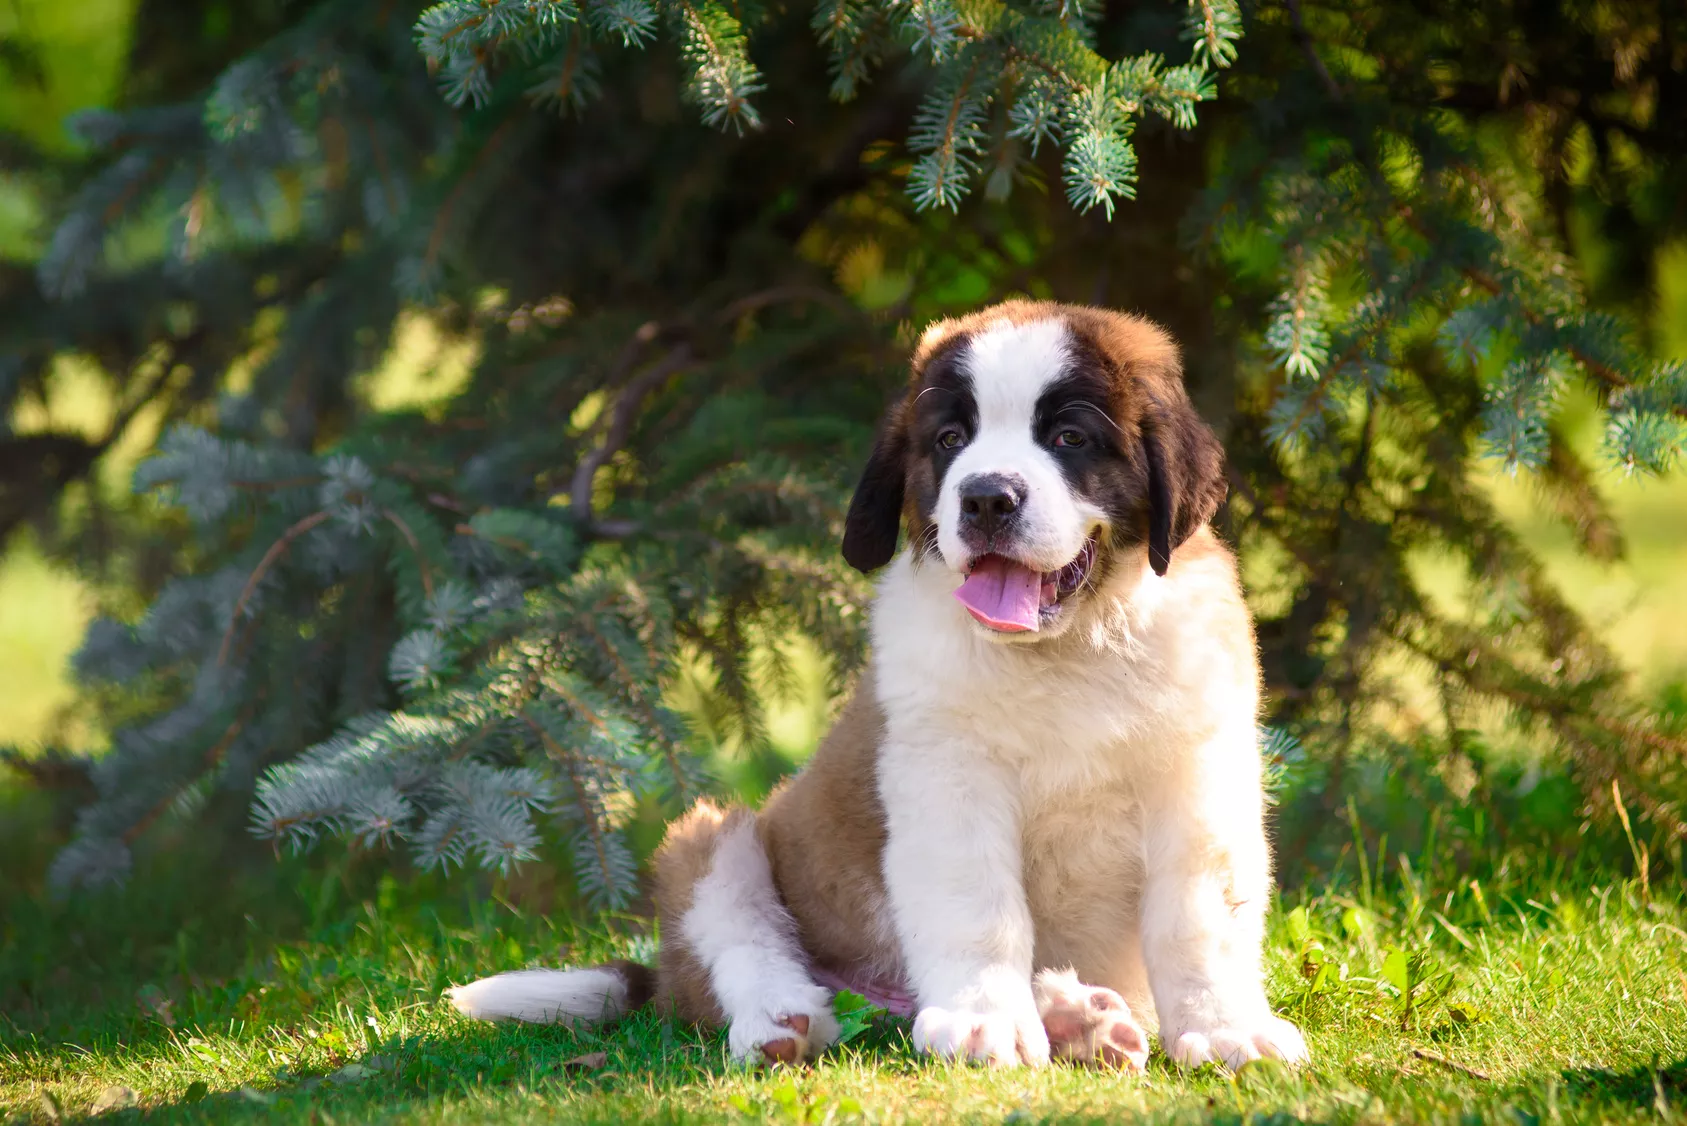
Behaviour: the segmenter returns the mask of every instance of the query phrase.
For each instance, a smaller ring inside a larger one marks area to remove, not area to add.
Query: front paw
[[[1111,1066],[1139,1073],[1144,1070],[1148,1054],[1148,1038],[1122,997],[1112,989],[1081,984],[1074,971],[1045,969],[1035,977],[1034,993],[1053,1056],[1086,1063]]]
[[[1307,1061],[1308,1051],[1303,1035],[1293,1023],[1270,1014],[1253,1020],[1214,1021],[1204,1026],[1198,1022],[1165,1041],[1167,1052],[1174,1062],[1187,1067],[1196,1067],[1208,1062],[1221,1062],[1234,1070],[1251,1060],[1270,1058],[1297,1065]]]
[[[1022,1013],[952,1010],[931,1006],[920,1010],[914,1023],[913,1038],[916,1051],[944,1058],[986,1063],[992,1066],[1046,1065],[1051,1052],[1048,1037],[1034,1007],[1029,1007]]]
[[[730,1021],[727,1044],[733,1058],[740,1061],[767,1064],[797,1064],[816,1057],[838,1038],[839,1027],[832,1010],[830,992],[816,984],[802,988],[770,992],[756,1009]]]

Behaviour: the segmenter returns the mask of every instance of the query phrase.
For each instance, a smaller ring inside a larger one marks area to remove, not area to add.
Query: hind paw
[[[1122,997],[1112,989],[1083,985],[1073,971],[1042,970],[1034,982],[1034,993],[1054,1057],[1137,1072],[1143,1071],[1148,1055],[1148,1038]]]

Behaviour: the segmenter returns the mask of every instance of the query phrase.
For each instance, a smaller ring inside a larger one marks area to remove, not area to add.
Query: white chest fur
[[[904,555],[882,580],[873,627],[875,688],[888,724],[881,783],[887,806],[959,804],[958,816],[1002,821],[1017,840],[1017,874],[1035,935],[1035,965],[1073,965],[1084,980],[1114,987],[1143,1012],[1151,1011],[1140,941],[1141,892],[1154,851],[1155,826],[1214,796],[1213,785],[1258,803],[1258,759],[1252,741],[1258,693],[1251,641],[1226,558],[1160,579],[1147,569],[1112,577],[1111,615],[1046,644],[1002,644],[980,633],[950,595],[958,580],[940,566],[917,567]]]
[[[959,580],[940,566],[916,566],[906,554],[897,560],[881,584],[873,625],[875,687],[893,733],[900,729],[910,738],[961,739],[1022,775],[1027,797],[1136,779],[1174,767],[1178,749],[1238,717],[1251,725],[1257,697],[1251,647],[1240,653],[1234,638],[1216,640],[1204,621],[1215,607],[1202,602],[1215,591],[1228,595],[1234,584],[1199,574],[1162,579],[1148,573],[1115,576],[1110,585],[1122,589],[1113,613],[1045,645],[1003,644],[984,636],[951,596]]]

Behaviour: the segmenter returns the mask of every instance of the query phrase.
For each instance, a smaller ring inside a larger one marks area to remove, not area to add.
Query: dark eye
[[[1066,429],[1061,431],[1056,435],[1053,443],[1056,447],[1075,448],[1084,445],[1086,440],[1082,433],[1074,429]]]
[[[943,450],[952,450],[961,444],[962,436],[960,429],[950,427],[943,430],[937,435],[937,445]]]

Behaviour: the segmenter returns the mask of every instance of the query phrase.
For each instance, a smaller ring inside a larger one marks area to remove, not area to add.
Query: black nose
[[[993,537],[1009,523],[1025,497],[1027,489],[1025,481],[1016,474],[990,473],[973,475],[960,482],[959,489],[962,523],[977,529],[987,537]]]

